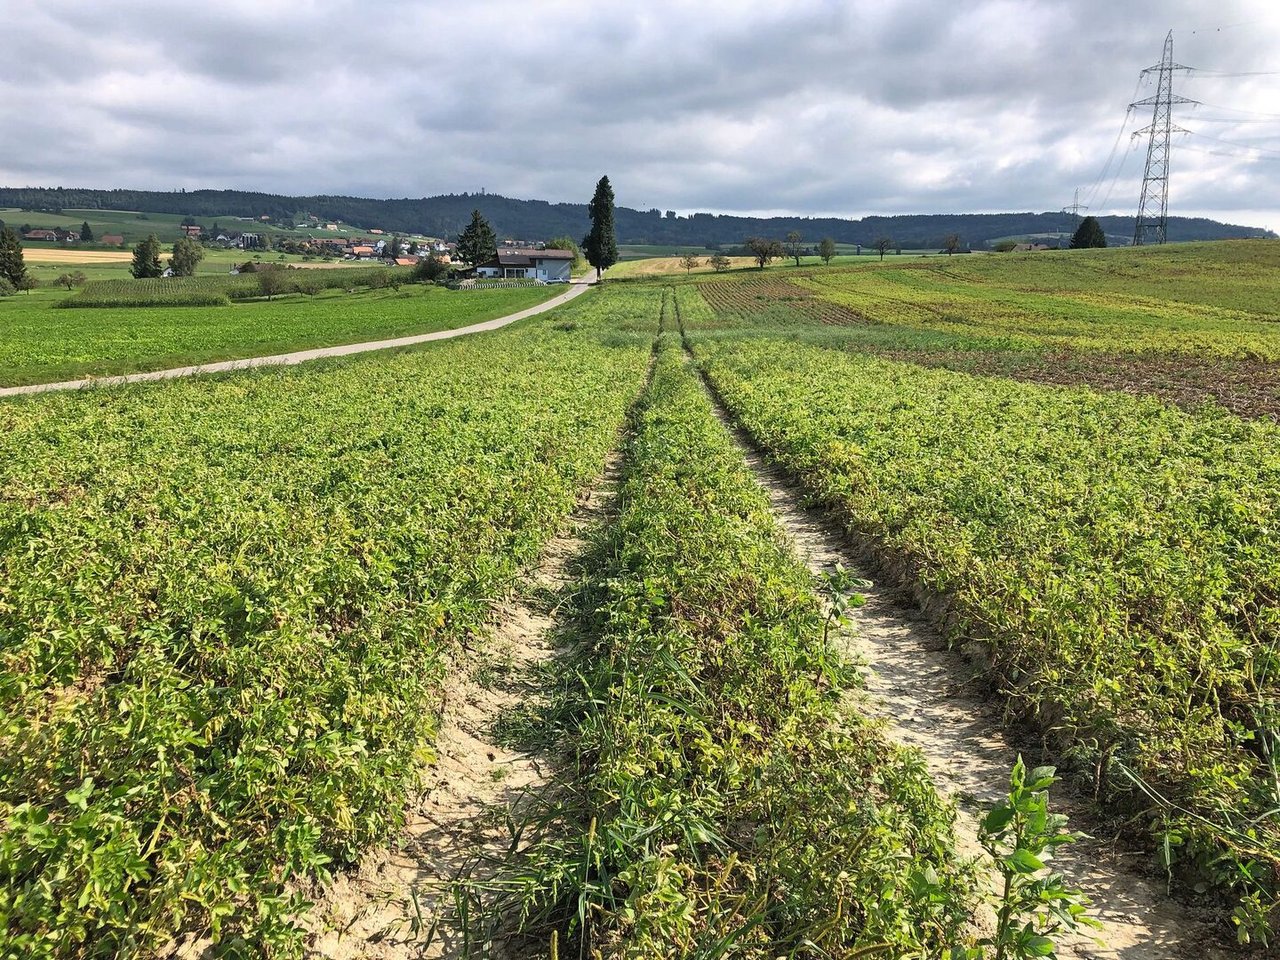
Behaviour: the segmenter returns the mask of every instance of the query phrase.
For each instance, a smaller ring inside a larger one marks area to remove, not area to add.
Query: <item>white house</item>
[[[511,279],[532,279],[547,282],[566,282],[570,280],[573,253],[566,250],[521,248],[499,248],[495,259],[476,266],[477,277]]]

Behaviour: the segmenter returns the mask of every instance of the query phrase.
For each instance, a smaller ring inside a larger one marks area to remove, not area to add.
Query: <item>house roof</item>
[[[489,261],[487,265],[492,265],[516,267],[521,266],[532,266],[535,259],[550,260],[572,260],[574,255],[569,251],[554,249],[515,248],[498,248],[496,259]]]
[[[395,259],[395,264],[402,266],[414,266],[419,262],[419,258],[415,257],[400,257]]]
[[[350,253],[357,255],[368,255],[374,252],[373,248],[369,246],[356,246],[351,248]]]

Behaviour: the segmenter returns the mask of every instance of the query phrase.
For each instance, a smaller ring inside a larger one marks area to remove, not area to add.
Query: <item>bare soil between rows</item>
[[[453,884],[463,876],[476,885],[493,878],[511,844],[508,818],[514,819],[552,785],[555,763],[549,756],[515,750],[496,734],[495,727],[508,714],[541,698],[543,686],[537,673],[558,654],[554,639],[562,625],[558,607],[548,604],[573,582],[572,565],[585,549],[585,532],[609,516],[616,498],[621,458],[616,451],[609,455],[603,476],[582,499],[563,532],[549,543],[521,596],[499,607],[493,633],[480,650],[459,655],[452,671],[435,748],[438,762],[425,772],[423,788],[409,809],[407,826],[393,846],[370,853],[354,871],[341,876],[319,896],[307,922],[311,934],[306,956],[331,960],[405,960],[464,956],[483,950],[485,956],[503,958],[508,952],[501,942],[487,943],[480,922],[458,915]]]

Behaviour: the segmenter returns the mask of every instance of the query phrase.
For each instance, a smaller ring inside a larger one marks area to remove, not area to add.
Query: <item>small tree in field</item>
[[[83,285],[87,279],[86,275],[80,271],[76,271],[69,273],[63,273],[56,278],[55,283],[69,290],[76,286]]]
[[[682,256],[679,260],[679,266],[685,269],[687,273],[701,265],[701,259],[697,254],[689,253]]]
[[[197,242],[188,237],[181,237],[174,244],[169,265],[176,277],[194,277],[198,265],[204,256],[204,250]]]
[[[882,236],[876,239],[873,247],[880,253],[880,260],[883,261],[885,255],[888,250],[893,248],[894,244],[891,238]]]
[[[281,268],[258,269],[257,274],[260,293],[266,296],[270,302],[277,295],[283,294],[292,288],[292,282],[285,269]]]
[[[160,259],[160,244],[155,234],[150,234],[148,238],[135,246],[130,271],[133,277],[138,279],[157,278],[163,276],[163,269]]]
[[[0,279],[4,279],[11,287],[16,287],[26,275],[25,261],[20,240],[17,233],[11,228],[7,227],[0,231]]]
[[[944,237],[943,248],[949,256],[954,254],[961,246],[961,239],[958,234],[952,233]]]
[[[750,253],[756,261],[758,268],[762,270],[773,260],[781,257],[785,254],[779,241],[758,237],[749,237],[745,244]]]
[[[787,256],[793,258],[797,267],[800,266],[801,259],[804,253],[804,249],[801,234],[797,231],[792,230],[786,234],[785,249]]]
[[[1096,217],[1086,215],[1072,237],[1070,245],[1071,249],[1094,248],[1105,248],[1107,244],[1106,237]]]
[[[450,268],[444,263],[432,252],[418,263],[413,271],[412,277],[414,281],[422,283],[436,283],[447,278]]]
[[[316,270],[297,270],[297,276],[293,278],[292,285],[296,291],[309,297],[313,297],[326,287],[325,281]]]
[[[708,260],[708,262],[715,272],[725,272],[731,268],[731,259],[722,253],[717,253]]]
[[[827,237],[820,242],[818,250],[819,257],[823,260],[824,265],[829,265],[830,261],[836,256],[837,250],[835,242],[832,238]]]
[[[40,284],[39,280],[34,276],[27,274],[15,285],[16,289],[28,293],[34,289],[38,288]]]

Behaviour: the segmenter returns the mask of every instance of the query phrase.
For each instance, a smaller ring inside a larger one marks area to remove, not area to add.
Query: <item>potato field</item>
[[[327,957],[461,956],[839,958],[1167,957],[1270,954],[1280,922],[1280,415],[1280,245],[1252,241],[1142,249],[958,257],[618,278],[551,312],[502,329],[409,350],[254,372],[0,400],[0,957]],[[168,355],[277,343],[289,309],[341,339],[357,326],[456,325],[530,305],[541,296],[518,290],[460,296],[429,290],[211,307],[30,311],[0,330],[0,382],[37,382],[47,370],[155,367]],[[873,699],[877,661],[854,641],[873,628],[893,644],[930,630],[892,710]],[[965,693],[966,724],[929,730],[941,746],[913,746],[931,705],[912,673]],[[539,659],[497,649],[515,599],[547,617]],[[611,497],[550,587],[532,576],[602,489]],[[541,780],[507,789],[496,753],[513,746],[537,759]],[[961,790],[936,771],[943,760],[994,771],[981,791]],[[53,316],[89,329],[77,356],[35,321]],[[841,553],[814,560],[804,524],[823,530]],[[442,867],[418,842],[423,833],[456,839]],[[482,692],[503,686],[518,707],[490,716]],[[368,934],[360,922],[389,908],[396,919]],[[232,296],[235,282],[210,279],[199,290]],[[202,334],[189,318],[222,316]]]

